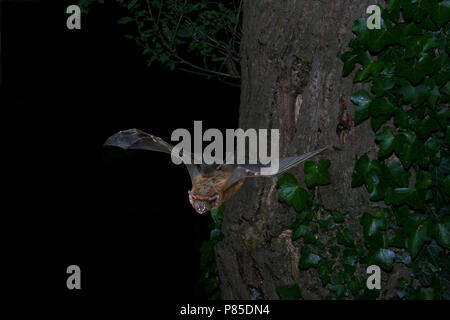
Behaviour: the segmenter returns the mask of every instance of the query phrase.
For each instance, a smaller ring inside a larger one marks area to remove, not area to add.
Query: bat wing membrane
[[[140,130],[136,129],[130,129],[121,131],[109,137],[104,144],[104,146],[109,146],[118,147],[126,150],[128,149],[145,150],[161,152],[171,154],[172,152],[173,146],[160,138],[149,134]],[[190,174],[191,180],[196,176],[199,172],[196,166],[191,162],[190,164],[183,161],[182,157],[175,155],[184,162]]]
[[[271,172],[268,174],[262,174],[261,171],[262,168],[268,168],[270,165],[250,164],[235,165],[235,168],[230,176],[227,184],[227,188],[236,182],[244,178],[253,177],[266,176],[270,176],[277,175],[286,171],[295,166],[320,153],[331,147],[332,146],[328,146],[323,148],[309,152],[300,156],[287,157],[279,159],[279,167],[277,171]]]

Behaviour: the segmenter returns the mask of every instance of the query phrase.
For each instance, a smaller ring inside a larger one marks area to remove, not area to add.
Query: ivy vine
[[[393,299],[450,299],[450,152],[450,112],[449,108],[450,92],[450,0],[388,0],[386,8],[381,8],[381,29],[367,29],[365,19],[356,20],[352,29],[356,36],[349,44],[351,50],[342,54],[343,76],[348,76],[357,66],[353,82],[370,84],[370,90],[360,89],[351,96],[351,101],[356,105],[355,124],[369,120],[374,133],[379,152],[374,160],[363,154],[357,159],[352,177],[352,188],[365,186],[371,201],[383,201],[387,207],[381,211],[363,213],[360,220],[364,243],[355,243],[353,231],[340,225],[344,219],[341,213],[324,211],[311,193],[300,187],[294,177],[288,174],[279,179],[280,190],[279,200],[293,206],[298,213],[293,228],[293,239],[302,238],[303,242],[299,264],[299,269],[316,268],[324,286],[330,291],[329,299],[373,299],[379,297],[379,290],[367,290],[366,283],[365,267],[374,264],[379,266],[386,272],[391,272],[395,263],[403,264],[410,270],[408,280],[402,277],[397,280],[397,294]],[[298,285],[278,287],[278,293],[282,299],[298,299],[301,293]],[[319,181],[308,172],[305,165],[305,182],[309,188],[317,185],[306,181]],[[325,165],[321,167],[322,174],[326,176]]]
[[[200,285],[204,290],[208,296],[208,299],[212,300],[216,300],[220,299],[220,284],[214,249],[215,245],[223,239],[223,235],[221,231],[224,210],[225,208],[223,203],[219,208],[211,210],[211,216],[213,221],[210,226],[210,240],[204,241],[200,248],[200,277],[199,279]]]

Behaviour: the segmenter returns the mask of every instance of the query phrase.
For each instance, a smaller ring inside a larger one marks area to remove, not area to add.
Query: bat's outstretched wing
[[[109,137],[104,144],[104,146],[111,146],[118,147],[124,149],[134,149],[156,151],[171,154],[173,146],[160,138],[149,134],[137,129],[129,129],[127,130],[121,131]],[[181,156],[175,155],[184,162],[189,172],[192,181],[195,176],[199,174],[197,167],[191,162],[191,164],[185,163]]]
[[[246,165],[248,164],[235,165],[235,168],[229,178],[226,188],[230,186],[234,183],[244,178],[252,177],[267,176],[271,176],[276,175],[282,173],[295,166],[320,153],[332,147],[333,146],[328,146],[323,148],[313,151],[307,153],[300,156],[297,156],[282,158],[279,159],[279,167],[277,171],[266,174],[261,174],[261,168],[268,168],[269,165],[252,164]]]

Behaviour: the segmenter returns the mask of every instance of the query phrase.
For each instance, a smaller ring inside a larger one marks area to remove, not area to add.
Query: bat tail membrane
[[[251,177],[270,176],[277,175],[284,172],[297,165],[322,152],[328,149],[334,147],[330,145],[323,148],[309,152],[300,156],[287,157],[279,159],[279,163],[278,170],[274,170],[271,172],[262,174],[261,169],[264,168],[269,168],[269,165],[236,165],[227,183],[226,189],[232,185],[232,184],[241,179]]]
[[[280,158],[279,163],[279,169],[277,173],[274,174],[278,174],[288,170],[293,167],[326,150],[333,147],[334,146],[330,145],[323,148],[309,152],[300,156],[296,156],[283,158]]]

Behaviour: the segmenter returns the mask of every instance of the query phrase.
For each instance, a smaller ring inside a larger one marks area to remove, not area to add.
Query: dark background
[[[95,300],[101,298],[151,297],[164,300],[202,299],[206,297],[197,283],[199,272],[199,247],[209,236],[208,226],[212,221],[209,214],[200,216],[190,206],[187,193],[191,186],[187,169],[172,163],[169,155],[142,151],[127,152],[101,148],[107,137],[120,130],[138,128],[169,141],[172,130],[185,127],[192,132],[194,120],[203,120],[203,128],[236,128],[238,123],[239,88],[185,73],[171,72],[155,65],[147,69],[145,59],[135,42],[123,38],[124,27],[114,23],[121,15],[114,7],[114,1],[92,7],[88,15],[82,17],[81,30],[67,30],[65,7],[77,2],[3,1],[1,11],[1,113],[3,176],[2,216],[5,240],[1,246],[7,251],[2,264],[7,269],[3,275],[9,286],[8,295],[32,295]],[[82,290],[67,290],[66,285],[66,268],[72,264],[81,266]]]

